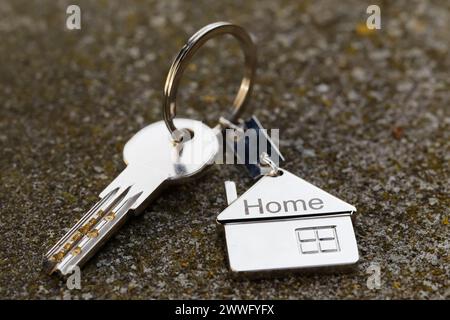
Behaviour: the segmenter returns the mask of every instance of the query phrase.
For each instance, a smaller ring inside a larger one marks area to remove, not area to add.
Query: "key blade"
[[[167,179],[164,170],[156,172],[147,166],[133,164],[126,167],[124,171],[101,192],[99,201],[69,230],[45,256],[44,269],[50,274],[58,272],[64,275],[71,273],[75,266],[81,267],[89,258],[93,256],[104,243],[125,223],[129,216],[141,212],[156,195]]]
[[[102,209],[110,199],[118,192],[119,188],[118,187],[111,190],[102,198],[71,228],[45,255],[46,257],[50,257],[57,253],[62,245],[66,243],[71,237],[75,232],[77,230],[96,212]]]
[[[71,255],[68,255],[57,267],[61,274],[65,275],[71,272],[75,266],[82,266],[88,259],[94,255],[97,251],[126,221],[130,215],[128,214],[129,210],[141,193],[138,193],[126,199],[124,203],[115,211],[111,211],[98,223],[96,227],[89,232],[80,242],[78,246],[74,250]]]
[[[101,246],[113,233],[117,229],[126,221],[130,209],[139,197],[142,192],[132,194],[132,185],[125,188],[116,188],[111,191],[91,208],[61,239],[45,256],[44,268],[50,275],[56,271],[64,275],[70,273],[75,266],[82,266]]]

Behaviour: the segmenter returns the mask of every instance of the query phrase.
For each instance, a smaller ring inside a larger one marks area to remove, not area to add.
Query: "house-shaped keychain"
[[[233,271],[242,272],[273,271],[288,269],[309,269],[319,267],[336,267],[354,265],[359,259],[357,246],[351,218],[356,209],[351,205],[343,201],[283,169],[279,169],[277,176],[265,175],[241,196],[237,197],[236,188],[233,182],[226,182],[226,190],[229,206],[219,214],[217,221],[224,226],[230,267]]]

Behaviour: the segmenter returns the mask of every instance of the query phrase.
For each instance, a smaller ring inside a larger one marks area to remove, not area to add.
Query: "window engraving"
[[[323,226],[319,227],[315,227],[301,228],[295,230],[297,239],[299,246],[301,254],[313,254],[318,253],[339,252],[340,248],[338,239],[336,231],[336,226]]]

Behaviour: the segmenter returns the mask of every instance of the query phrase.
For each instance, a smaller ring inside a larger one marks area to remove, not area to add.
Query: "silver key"
[[[70,273],[76,265],[81,267],[127,219],[132,214],[139,214],[146,208],[149,203],[157,197],[161,190],[171,184],[183,181],[195,176],[208,166],[213,163],[218,150],[218,141],[215,131],[199,121],[184,119],[175,119],[175,123],[178,128],[186,128],[193,132],[193,138],[183,143],[174,143],[170,134],[163,121],[157,122],[142,129],[126,143],[123,153],[124,160],[127,166],[114,181],[100,193],[100,199],[62,239],[45,255],[45,267],[50,274],[57,271],[64,275]]]

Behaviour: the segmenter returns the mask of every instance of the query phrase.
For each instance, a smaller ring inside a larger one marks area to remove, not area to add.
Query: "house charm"
[[[241,196],[237,197],[236,190],[233,182],[226,182],[226,189],[229,206],[219,214],[217,221],[224,226],[230,267],[233,272],[250,272],[346,266],[356,264],[359,258],[358,250],[351,218],[356,209],[351,205],[339,199],[283,169],[279,169],[279,176],[264,176]]]

